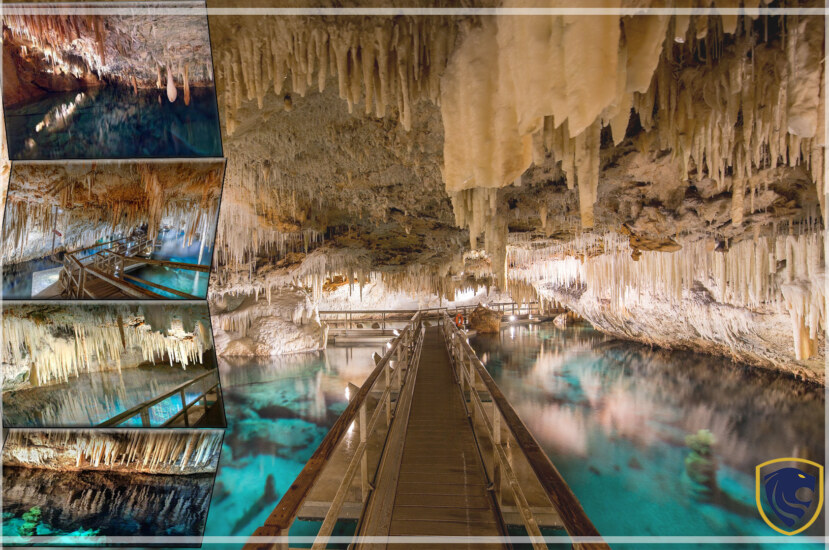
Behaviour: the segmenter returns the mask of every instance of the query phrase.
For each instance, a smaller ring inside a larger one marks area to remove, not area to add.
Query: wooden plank
[[[96,268],[87,265],[86,271],[92,274],[112,286],[120,290],[128,296],[142,298],[147,298],[147,297],[160,299],[164,297],[149,290],[140,287],[122,279],[117,278],[111,275],[102,272]]]
[[[458,507],[469,506],[473,508],[482,508],[489,507],[489,501],[486,497],[478,495],[459,495],[455,494],[433,495],[425,495],[417,493],[398,493],[397,506],[430,506],[435,508]]]
[[[503,534],[504,530],[487,489],[488,483],[461,397],[460,390],[455,382],[441,330],[432,326],[427,331],[417,377],[414,397],[392,515],[391,534],[440,535]]]
[[[502,536],[495,523],[473,525],[466,522],[446,522],[410,520],[397,520],[392,522],[391,531],[392,536],[410,535],[417,536]],[[503,544],[499,548],[504,548]]]

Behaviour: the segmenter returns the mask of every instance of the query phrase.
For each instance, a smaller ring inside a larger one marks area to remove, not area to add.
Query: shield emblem
[[[756,466],[756,503],[761,517],[773,530],[786,535],[795,535],[807,529],[817,518],[822,508],[824,497],[824,469],[822,465],[806,459],[789,457],[770,460]]]

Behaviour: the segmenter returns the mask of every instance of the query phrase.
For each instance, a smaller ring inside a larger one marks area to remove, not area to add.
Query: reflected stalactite
[[[70,533],[77,535],[95,533],[100,536],[127,536],[132,535],[157,536],[165,534],[199,536],[203,531],[213,483],[213,475],[173,476],[158,476],[134,473],[126,475],[96,471],[72,472],[58,472],[40,469],[5,467],[4,472],[4,513],[18,517],[37,505],[42,512],[39,523],[52,534]]]

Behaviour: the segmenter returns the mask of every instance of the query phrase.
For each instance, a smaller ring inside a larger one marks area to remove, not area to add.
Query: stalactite
[[[171,365],[177,364],[186,369],[189,364],[202,364],[204,353],[213,348],[211,332],[206,328],[206,319],[194,321],[192,330],[185,331],[183,323],[175,321],[175,315],[182,315],[191,316],[187,306],[177,306],[177,312],[168,312],[161,321],[166,325],[152,327],[145,318],[154,308],[165,307],[152,305],[140,306],[106,307],[81,305],[47,307],[34,305],[3,307],[2,341],[5,363],[14,367],[13,372],[23,365],[30,370],[29,382],[34,385],[41,385],[62,382],[83,372],[121,370],[123,357],[128,353],[138,353],[142,361],[153,363],[166,361]]]
[[[166,91],[168,100],[172,103],[176,101],[177,95],[177,90],[173,78],[172,70],[169,64],[166,66],[167,80]]]
[[[151,239],[156,237],[164,225],[183,230],[185,243],[189,245],[197,236],[205,242],[215,233],[222,179],[222,162],[186,163],[170,162],[150,163],[114,162],[75,166],[71,172],[61,168],[45,168],[32,165],[17,165],[10,185],[8,217],[3,238],[2,257],[5,262],[16,262],[47,255],[41,251],[47,238],[55,228],[68,237],[63,242],[71,242],[72,249],[79,249],[114,235],[128,235],[146,225],[147,233]]]
[[[256,39],[247,33],[232,38],[233,42],[217,62],[217,70],[222,80],[228,83],[220,99],[225,107],[227,132],[232,135],[237,125],[236,114],[243,100],[256,100],[260,108],[269,89],[280,98],[287,91],[303,96],[315,81],[320,92],[328,85],[329,76],[336,77],[340,97],[347,102],[349,111],[363,100],[366,114],[373,112],[378,117],[385,116],[390,108],[397,110],[401,124],[408,130],[411,126],[413,105],[422,98],[438,103],[440,92],[440,75],[453,48],[457,31],[454,24],[443,20],[409,17],[368,19],[364,23],[342,22],[333,23],[317,18],[265,18],[257,23]]]
[[[192,15],[180,14],[148,21],[144,15],[132,13],[128,6],[119,15],[79,15],[68,12],[67,8],[56,4],[47,6],[38,6],[37,13],[30,13],[24,8],[9,6],[4,10],[3,25],[16,46],[41,52],[46,60],[65,73],[71,72],[78,77],[93,73],[110,81],[118,81],[130,86],[134,78],[139,87],[151,87],[155,76],[157,88],[161,87],[159,60],[178,59],[195,68],[191,83],[213,84],[212,63],[205,63],[204,51],[209,51],[209,40],[205,24],[205,14],[194,10]]]
[[[189,67],[185,62],[184,67],[183,75],[184,91],[184,101],[185,105],[189,106],[190,102],[190,97],[189,74]]]
[[[43,430],[13,430],[8,433],[4,446],[3,457],[3,466],[19,466],[60,470],[118,470],[140,472],[172,474],[186,474],[210,472],[216,468],[223,433],[219,430],[142,430],[120,431],[84,430],[61,431]],[[75,464],[66,463],[73,456]]]
[[[791,314],[796,358],[807,359],[816,348],[813,342],[825,327],[825,279],[822,231],[812,231],[808,221],[791,225],[791,234],[760,236],[734,244],[725,251],[719,250],[712,241],[682,242],[682,251],[673,253],[642,251],[637,262],[632,260],[628,240],[611,233],[601,237],[585,235],[569,243],[540,248],[510,247],[508,261],[511,266],[510,278],[533,284],[544,284],[563,289],[586,289],[612,311],[621,312],[641,303],[663,298],[680,308],[685,296],[699,284],[703,285],[717,302],[749,310],[769,310]],[[778,267],[778,262],[785,262],[785,267]]]

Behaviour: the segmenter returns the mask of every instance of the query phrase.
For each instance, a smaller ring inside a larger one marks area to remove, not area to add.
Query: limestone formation
[[[480,333],[498,333],[500,329],[501,314],[497,311],[488,308],[482,305],[478,305],[469,315],[469,320],[470,328]]]
[[[421,303],[496,287],[516,300],[566,305],[608,334],[663,346],[711,352],[822,382],[824,356],[824,160],[823,19],[819,16],[788,14],[641,15],[581,15],[420,17],[416,16],[218,18],[212,25],[228,165],[212,299],[305,291],[314,306],[324,302],[335,279],[358,295],[374,280]],[[786,7],[813,7],[807,0]],[[622,1],[609,7],[642,6]]]

